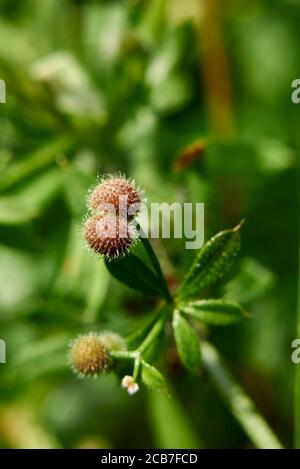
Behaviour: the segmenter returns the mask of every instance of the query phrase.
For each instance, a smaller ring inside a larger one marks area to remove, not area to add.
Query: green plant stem
[[[131,351],[113,351],[109,353],[112,357],[113,358],[121,360],[134,360],[136,359],[138,355],[137,352]]]
[[[137,350],[141,354],[146,351],[149,346],[150,346],[152,342],[157,336],[161,331],[166,321],[166,315],[164,314],[163,313],[155,323],[147,336]]]
[[[131,359],[135,360],[134,370],[137,368],[138,371],[141,361],[142,354],[146,351],[153,341],[162,330],[166,322],[169,317],[170,309],[168,306],[164,306],[160,311],[157,319],[151,329],[149,333],[141,344],[136,350],[130,351],[123,351],[111,352],[111,356],[116,359],[126,360]]]
[[[142,236],[141,235],[141,240],[154,269],[161,283],[166,296],[166,300],[169,302],[173,302],[172,296],[169,290],[165,277],[163,273],[159,262],[155,253],[149,240],[140,228]]]
[[[252,400],[246,395],[244,391],[224,365],[217,350],[211,344],[204,342],[201,347],[203,363],[215,383],[234,416],[256,447],[262,449],[281,449],[282,445],[263,417],[256,408]]]
[[[295,365],[294,392],[294,446],[296,449],[300,449],[300,363]],[[296,334],[296,338],[300,338],[300,238],[299,241],[299,255],[298,260],[299,258],[298,265],[299,272],[298,279],[298,308],[297,315]]]
[[[135,360],[134,365],[133,374],[133,378],[135,382],[137,381],[140,368],[141,362],[141,357],[139,353]]]

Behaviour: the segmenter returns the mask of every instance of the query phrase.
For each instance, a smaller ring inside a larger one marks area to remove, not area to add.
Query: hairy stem
[[[244,391],[224,365],[217,350],[210,344],[206,342],[201,347],[204,366],[208,371],[234,416],[256,447],[262,449],[281,449],[282,445],[273,431],[263,417],[256,408],[252,400],[246,395]]]
[[[134,360],[136,359],[138,355],[136,352],[132,351],[111,351],[110,353],[111,357],[116,359],[123,360]]]

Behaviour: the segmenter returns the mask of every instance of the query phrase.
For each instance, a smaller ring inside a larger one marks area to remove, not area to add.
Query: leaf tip
[[[240,231],[240,230],[244,224],[246,220],[244,217],[233,229],[233,232],[237,232]]]

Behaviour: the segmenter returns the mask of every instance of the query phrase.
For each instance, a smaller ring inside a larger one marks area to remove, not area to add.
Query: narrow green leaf
[[[192,297],[201,290],[221,279],[226,274],[229,272],[236,258],[240,248],[240,232],[241,223],[238,226],[232,229],[226,230],[219,233],[213,237],[201,248],[190,269],[186,275],[177,295],[180,299]]]
[[[199,368],[201,358],[200,349],[200,344],[198,336],[194,330],[185,318],[183,318],[178,310],[175,309],[173,319],[173,326],[176,344],[178,352],[182,362],[187,369],[192,372],[196,372]]]
[[[32,153],[23,159],[11,165],[5,174],[5,178],[0,178],[0,187],[1,191],[7,190],[27,177],[54,162],[56,157],[67,150],[72,144],[72,138],[69,136],[63,136],[49,142]]]
[[[106,261],[106,266],[110,273],[118,280],[125,285],[147,295],[165,297],[166,295],[157,277],[138,257],[130,253],[122,258],[111,261]]]
[[[231,301],[217,300],[202,300],[198,301],[190,302],[178,307],[181,311],[196,318],[205,323],[212,325],[220,326],[224,326],[239,323],[243,317],[244,313],[243,308],[237,303]]]
[[[16,225],[25,223],[41,215],[42,211],[50,201],[57,196],[62,184],[62,173],[60,169],[55,167],[36,178],[25,186],[22,190],[17,192],[13,195],[2,196],[0,202],[0,224],[11,225]]]
[[[142,368],[141,377],[144,384],[151,389],[157,389],[166,387],[165,379],[164,378],[162,374],[154,367],[143,361],[142,364]]]

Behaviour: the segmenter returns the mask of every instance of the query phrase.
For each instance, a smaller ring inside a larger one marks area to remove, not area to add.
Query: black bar
[[[208,464],[223,464],[227,462],[233,467],[240,467],[245,461],[245,457],[249,464],[259,461],[261,463],[274,463],[287,465],[290,461],[296,464],[299,457],[297,450],[256,450],[252,449],[238,450],[222,449],[188,450],[168,449],[164,450],[120,449],[103,449],[91,450],[85,449],[71,450],[8,450],[2,449],[0,452],[0,465],[5,468],[4,461],[10,463],[19,463],[21,468],[29,462],[31,467],[42,467],[45,465],[54,467],[55,464],[60,464],[65,462],[68,466],[89,468],[122,466],[135,468],[144,466],[171,465],[179,466],[180,465],[196,467],[204,467]]]

